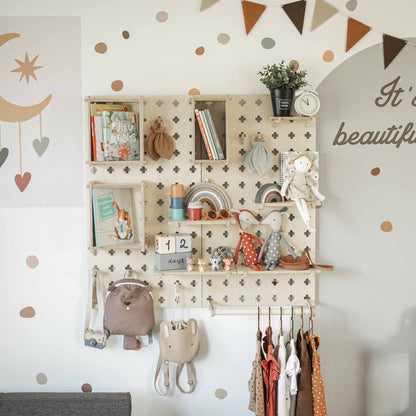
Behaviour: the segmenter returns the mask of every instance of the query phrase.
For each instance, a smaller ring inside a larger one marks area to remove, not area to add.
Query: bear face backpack
[[[135,350],[140,349],[140,343],[135,336],[141,336],[148,335],[150,340],[150,335],[155,323],[153,304],[153,300],[151,295],[152,287],[137,279],[121,279],[110,285],[108,289],[108,293],[105,305],[104,327],[108,337],[112,335],[124,335],[124,349],[129,350]]]
[[[164,396],[170,395],[173,391],[170,381],[170,364],[176,364],[176,385],[181,392],[187,394],[193,392],[196,386],[196,377],[192,361],[196,357],[199,352],[200,344],[198,325],[196,319],[190,319],[186,322],[183,318],[175,320],[175,314],[172,321],[163,321],[160,325],[159,343],[160,353],[154,379],[154,386],[155,390],[159,395]],[[183,389],[180,383],[180,377],[185,364],[187,370],[188,390]],[[176,304],[181,306],[181,312],[183,309],[181,303],[182,297],[180,284],[175,285],[175,300]],[[164,391],[160,390],[158,378],[162,371],[163,377]]]

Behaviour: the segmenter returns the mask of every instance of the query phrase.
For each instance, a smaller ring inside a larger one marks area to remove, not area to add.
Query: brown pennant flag
[[[301,35],[303,31],[303,27],[306,5],[306,0],[297,1],[290,3],[284,4],[282,7],[285,12],[300,33]]]
[[[385,70],[404,47],[406,45],[406,41],[389,35],[383,34],[383,44],[384,60],[384,64]]]
[[[200,8],[200,12],[201,12],[206,9],[207,9],[219,1],[220,0],[202,0],[201,3]]]
[[[259,19],[263,13],[266,8],[265,5],[249,1],[242,1],[242,6],[245,23],[246,30],[246,34],[248,35]]]
[[[316,0],[314,10],[311,27],[311,31],[315,30],[318,27],[328,20],[336,14],[338,13],[338,9],[331,5],[324,0]]]
[[[370,27],[352,18],[349,18],[348,21],[347,35],[346,48],[346,53],[358,42],[372,29]]]

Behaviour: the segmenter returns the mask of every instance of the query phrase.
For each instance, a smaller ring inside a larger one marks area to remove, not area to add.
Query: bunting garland
[[[347,28],[346,53],[363,38],[368,33],[372,30],[379,33],[371,27],[348,16],[332,5],[325,0],[315,0],[311,29],[313,31],[338,13],[347,17],[348,21]],[[245,22],[246,34],[249,34],[267,7],[281,7],[301,35],[303,31],[306,4],[306,0],[300,0],[280,5],[266,5],[250,1],[244,0],[241,3]],[[416,46],[416,43],[410,42],[387,34],[383,34],[383,42],[384,66],[385,70],[397,56],[407,43]],[[202,2],[213,4],[220,0],[202,0]]]
[[[371,29],[370,27],[352,18],[348,19],[347,35],[346,48],[346,53],[367,34]]]
[[[203,0],[201,1],[200,12],[207,9],[219,1],[220,0]]]
[[[306,0],[301,0],[290,3],[286,4],[285,3],[282,7],[285,12],[297,29],[301,35],[303,31],[303,26],[306,7]]]

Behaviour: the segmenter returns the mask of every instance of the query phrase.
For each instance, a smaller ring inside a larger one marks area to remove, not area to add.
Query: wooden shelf
[[[255,203],[256,208],[260,210],[264,209],[265,208],[275,208],[292,207],[296,206],[296,203],[293,201],[283,201],[285,202],[264,203]],[[307,205],[312,208],[318,208],[322,207],[322,202],[320,201],[315,201],[311,202],[307,202]]]
[[[125,167],[126,166],[139,166],[143,164],[143,161],[137,160],[132,160],[130,161],[87,161],[87,163],[90,167],[95,166],[117,166],[117,165]]]
[[[228,219],[221,219],[210,221],[212,220],[170,220],[168,221],[168,225],[172,225],[177,227],[178,228],[181,226],[189,226],[208,225],[212,226],[219,225],[223,225],[227,226],[236,224],[237,222],[235,218],[232,218]]]
[[[160,271],[154,267],[153,274],[163,277],[164,276],[231,276],[229,275],[238,276],[242,276],[253,275],[257,276],[266,275],[298,275],[313,274],[320,273],[322,270],[314,269],[310,268],[305,270],[292,270],[282,269],[281,267],[277,267],[272,271],[256,271],[250,268],[244,266],[238,265],[233,265],[231,271],[224,271],[224,268],[217,272],[212,272],[211,267],[208,263],[204,272],[199,272],[198,270],[188,271],[186,269],[172,270],[168,270]]]
[[[306,124],[310,123],[316,120],[320,119],[320,117],[314,116],[290,116],[288,117],[269,117],[269,120],[271,120],[274,127],[276,127],[282,122],[297,122],[302,121]]]
[[[199,159],[194,161],[195,164],[199,163],[214,164],[223,163],[227,163],[230,162],[226,159],[216,160],[203,159]]]

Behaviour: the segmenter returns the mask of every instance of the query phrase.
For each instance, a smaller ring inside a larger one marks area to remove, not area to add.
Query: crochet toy
[[[318,189],[313,180],[311,172],[314,168],[311,157],[306,153],[301,153],[288,163],[293,166],[293,170],[288,175],[283,184],[281,192],[283,196],[285,196],[294,201],[299,212],[304,222],[309,230],[314,231],[316,229],[310,225],[310,216],[306,201],[312,201],[312,192],[318,200],[322,201],[326,198],[319,193]]]
[[[290,254],[295,258],[297,257],[293,249],[281,233],[281,228],[283,216],[284,215],[288,216],[287,212],[282,212],[275,210],[273,210],[265,216],[261,224],[270,226],[272,231],[265,241],[258,256],[258,260],[260,261],[265,253],[264,262],[267,270],[274,270],[280,263],[280,242],[282,241],[287,248]]]
[[[212,266],[212,272],[217,272],[219,271],[219,267],[221,262],[222,261],[220,257],[211,257],[209,260]]]
[[[224,270],[227,271],[231,271],[231,265],[233,261],[233,258],[225,258],[223,259],[224,265]]]
[[[204,259],[198,259],[198,268],[199,272],[205,272],[206,266],[206,260]]]
[[[235,253],[234,259],[234,263],[237,264],[239,254],[240,246],[242,246],[245,264],[245,266],[249,267],[257,271],[264,271],[264,268],[260,264],[255,246],[254,245],[253,241],[257,242],[260,248],[262,247],[262,243],[260,239],[253,235],[246,232],[245,230],[249,228],[250,225],[258,225],[259,222],[255,216],[251,211],[244,209],[240,211],[236,210],[232,210],[232,213],[237,216],[237,219],[241,230],[243,231],[238,242]]]

